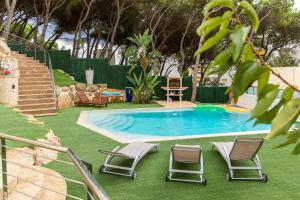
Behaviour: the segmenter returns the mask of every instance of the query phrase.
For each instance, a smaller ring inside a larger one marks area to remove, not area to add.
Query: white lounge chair
[[[236,138],[234,142],[212,142],[213,146],[212,148],[217,150],[227,163],[229,172],[225,175],[228,181],[235,180],[260,180],[267,183],[268,178],[266,174],[262,173],[262,169],[259,157],[257,154],[261,147],[264,141],[263,138]],[[253,170],[257,171],[258,176],[253,178],[245,177],[236,177],[234,173],[236,170]],[[246,166],[242,165],[237,166],[233,166],[232,161],[252,161],[255,166]]]
[[[106,154],[108,155],[106,159],[104,164],[100,167],[99,172],[102,173],[107,173],[126,176],[130,177],[135,180],[136,176],[135,168],[139,161],[149,152],[154,149],[158,152],[158,144],[153,144],[141,142],[133,142],[124,147],[120,149],[119,145],[114,149],[111,151],[101,150],[97,150],[101,153]],[[111,164],[111,162],[114,157],[122,157],[126,159],[131,160],[133,161],[131,166],[129,167],[115,165]],[[112,171],[114,170],[118,170],[125,171],[124,173],[120,172]]]
[[[204,169],[203,166],[203,161],[202,148],[198,145],[179,145],[177,144],[171,147],[169,166],[169,171],[166,177],[166,181],[172,180],[175,181],[193,182],[197,183],[201,183],[206,186],[207,181],[203,174]],[[173,168],[173,164],[174,162],[185,163],[190,163],[199,164],[199,170],[187,170],[177,169]],[[172,176],[176,173],[187,174],[195,174],[199,176],[199,180],[175,178]]]

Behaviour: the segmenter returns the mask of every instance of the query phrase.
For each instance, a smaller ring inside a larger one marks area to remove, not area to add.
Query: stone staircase
[[[20,75],[19,80],[19,95],[17,108],[24,114],[30,114],[35,116],[39,116],[56,115],[57,108],[56,107],[56,100],[54,96],[54,90],[52,82],[51,74],[47,67],[43,64],[37,61],[32,58],[14,51],[11,52],[11,56],[17,59],[19,68]]]

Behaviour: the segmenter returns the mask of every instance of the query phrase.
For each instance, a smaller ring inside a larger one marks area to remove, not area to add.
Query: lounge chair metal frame
[[[169,165],[169,169],[168,173],[166,177],[166,181],[170,181],[168,180],[174,181],[189,182],[196,183],[200,183],[204,185],[208,184],[207,183],[207,179],[204,176],[203,158],[202,147],[200,147],[200,156],[198,164],[199,164],[199,170],[196,171],[192,170],[187,170],[177,169],[173,168],[174,158],[173,154],[173,150],[172,150],[174,146],[172,146],[171,149],[170,154]],[[195,174],[199,176],[199,180],[183,179],[178,178],[174,178],[172,177],[174,173],[191,174]],[[187,148],[186,150],[188,151]],[[183,161],[182,163],[184,163]]]
[[[135,169],[138,163],[149,151],[145,151],[138,156],[134,158],[126,156],[125,154],[119,153],[118,152],[119,148],[120,150],[120,146],[118,146],[111,151],[107,151],[98,149],[98,152],[100,152],[108,155],[106,159],[104,164],[100,166],[99,171],[99,173],[106,173],[124,176],[130,177],[133,179],[135,179],[137,175]],[[129,160],[133,160],[133,161],[130,167],[127,167],[115,165],[111,164],[112,159],[117,156],[122,157],[123,157]],[[158,144],[154,144],[153,148],[151,149],[155,149],[156,152],[158,152]],[[125,172],[123,173],[119,172],[115,172],[110,169],[115,169],[122,170]]]
[[[223,156],[221,152],[218,152],[221,154],[225,161],[228,167],[228,171],[226,175],[226,179],[229,181],[234,180],[259,180],[263,182],[267,182],[268,180],[267,174],[263,173],[262,171],[262,167],[258,154],[257,154],[261,147],[264,141],[263,138],[256,139],[260,141],[262,141],[261,142],[255,153],[255,155],[250,161],[254,162],[254,166],[234,166],[232,163],[232,159],[230,159],[230,151],[229,153],[224,145],[222,147],[225,153]],[[256,170],[257,172],[258,177],[257,178],[245,177],[235,177],[234,175],[234,171],[237,170]],[[238,140],[247,142],[248,141],[255,141],[253,140],[247,140],[247,138],[236,138],[233,144],[231,151],[233,150],[235,145]],[[213,142],[212,144],[213,144],[212,149],[213,151],[216,147],[216,146]]]

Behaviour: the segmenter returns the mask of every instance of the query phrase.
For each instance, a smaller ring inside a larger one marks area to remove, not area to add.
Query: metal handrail
[[[67,154],[71,161],[74,165],[77,170],[81,175],[83,179],[83,181],[89,189],[98,199],[103,200],[109,200],[109,197],[107,196],[102,188],[96,180],[91,174],[88,170],[84,164],[74,152],[69,148],[57,145],[42,142],[28,139],[26,138],[15,136],[0,132],[0,140],[9,140],[26,144],[35,146],[52,150]]]
[[[38,60],[41,62],[43,62],[43,61],[38,59],[37,54],[37,52],[38,50],[43,52],[43,53],[44,63],[46,67],[48,66],[49,71],[51,75],[52,84],[53,90],[53,96],[55,100],[56,104],[56,109],[58,109],[58,104],[56,96],[55,80],[54,79],[53,71],[51,57],[47,49],[46,49],[41,45],[35,43],[31,41],[16,35],[10,33],[2,30],[0,33],[2,35],[7,35],[7,37],[6,39],[8,44],[11,38],[12,39],[16,42],[21,42],[26,45],[28,43],[30,44],[31,48],[25,47],[26,48],[34,50],[34,54],[33,58],[34,60]],[[21,52],[19,53],[23,53],[25,52]],[[48,64],[47,62],[48,60]]]

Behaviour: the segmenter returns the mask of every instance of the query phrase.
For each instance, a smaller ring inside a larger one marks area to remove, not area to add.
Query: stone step
[[[30,68],[32,69],[26,68],[28,69],[19,69],[19,74],[22,75],[28,75],[33,74],[37,76],[41,74],[49,74],[50,76],[50,73],[48,69],[38,68]]]
[[[25,55],[11,52],[11,57],[20,58],[31,58],[26,56]]]
[[[36,73],[34,74],[41,73],[48,73],[49,75],[49,73],[48,69],[29,69],[23,70],[25,69],[19,69],[20,74],[32,74]]]
[[[45,85],[52,86],[52,82],[50,81],[25,81],[19,80],[19,86],[30,86],[28,85],[32,86],[36,86],[38,87],[40,85]]]
[[[48,73],[44,72],[46,73],[24,73],[20,74],[20,78],[33,78],[37,77],[44,78],[51,78],[51,77],[50,73]]]
[[[39,114],[34,114],[35,117],[40,117],[51,116],[55,116],[59,114],[56,112],[53,113],[49,113]]]
[[[40,64],[40,63],[34,60],[21,59],[17,59],[18,61],[19,66],[28,65],[33,65]]]
[[[38,81],[36,82],[43,81],[47,81],[51,82],[52,81],[51,77],[23,77],[19,78],[19,82],[21,83],[26,82]]]
[[[51,108],[35,109],[22,110],[22,113],[25,114],[30,114],[36,116],[36,115],[43,116],[47,114],[53,114],[57,112],[55,111],[57,111],[55,107]]]
[[[25,110],[39,109],[50,108],[56,108],[56,103],[54,102],[50,103],[46,103],[32,104],[21,105],[15,106],[22,111]]]
[[[45,99],[54,98],[53,94],[32,94],[30,95],[19,95],[19,100],[28,100],[35,99],[40,100]]]
[[[37,88],[34,84],[34,86],[29,85],[21,86],[19,84],[19,91],[22,90],[34,90]],[[51,86],[49,85],[40,85],[37,87],[41,90],[45,90],[44,89],[48,90],[49,89],[53,89],[52,84]]]
[[[19,90],[19,95],[24,95],[29,94],[27,95],[34,94],[53,94],[54,90],[53,92],[53,89],[42,89],[36,88],[32,90]]]
[[[54,93],[51,74],[49,71],[47,66],[39,61],[18,52],[12,52],[12,57],[14,57],[18,60],[19,66],[20,77],[19,78],[19,97],[18,104],[17,108],[20,109],[23,114],[31,114],[36,116],[55,115],[57,114],[56,104],[56,100],[54,96]]]
[[[19,62],[24,61],[35,61],[32,57],[18,56],[14,56]]]
[[[46,98],[36,99],[32,99],[18,100],[18,105],[22,105],[35,104],[51,103],[55,102],[55,97],[54,99],[52,94],[52,98]]]
[[[43,69],[48,70],[48,69],[47,67],[43,65],[33,64],[22,64],[20,65],[19,66],[19,70],[33,70],[31,69],[37,70],[41,70]]]

